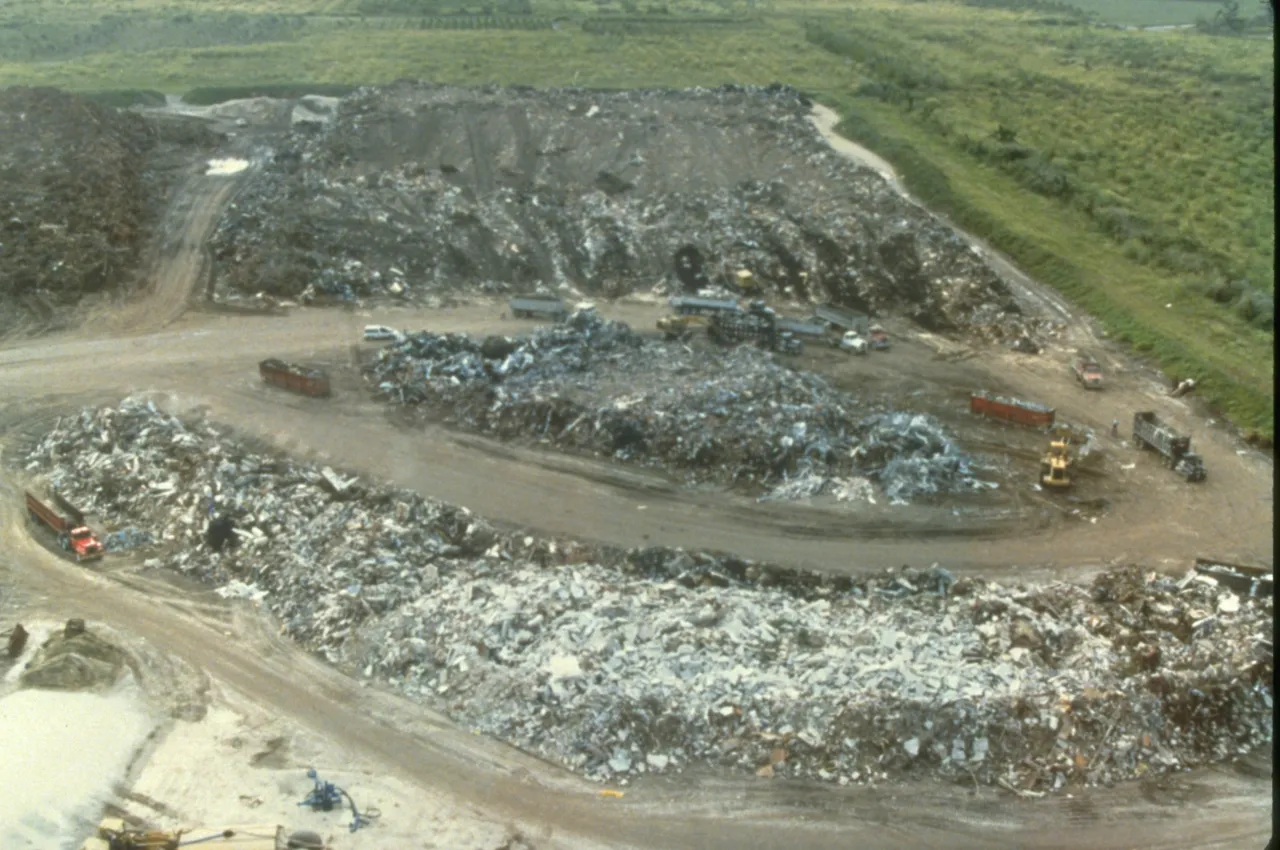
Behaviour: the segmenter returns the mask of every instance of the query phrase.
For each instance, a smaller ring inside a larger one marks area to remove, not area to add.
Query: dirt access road
[[[752,557],[844,570],[932,560],[991,573],[1033,563],[1057,571],[1112,559],[1130,547],[1138,560],[1187,562],[1187,546],[1222,532],[1233,546],[1270,558],[1269,507],[1257,508],[1259,494],[1270,494],[1270,469],[1264,458],[1238,455],[1228,434],[1211,431],[1203,449],[1212,474],[1206,488],[1192,489],[1150,473],[1144,482],[1167,482],[1167,490],[1107,528],[1058,526],[1046,535],[1025,537],[1005,528],[999,540],[966,538],[913,527],[911,514],[874,537],[847,516],[834,532],[832,514],[798,506],[757,506],[723,494],[690,495],[653,476],[432,431],[422,434],[398,429],[360,391],[350,372],[339,374],[339,397],[332,402],[297,399],[261,387],[254,362],[271,354],[351,363],[350,345],[365,321],[482,332],[513,331],[491,308],[365,317],[305,309],[283,319],[189,313],[154,331],[198,284],[200,241],[195,238],[158,271],[160,313],[140,309],[110,333],[95,325],[76,333],[11,344],[0,350],[0,421],[6,453],[50,415],[133,391],[156,391],[178,407],[207,407],[214,417],[298,450],[468,506],[497,520],[622,544],[667,543],[735,550]],[[605,801],[564,773],[428,716],[421,708],[360,685],[273,638],[271,625],[242,614],[237,631],[150,585],[109,580],[58,561],[27,537],[16,506],[21,480],[2,482],[6,564],[13,579],[56,616],[82,616],[133,632],[262,703],[372,757],[415,782],[446,789],[496,815],[528,823],[558,846],[845,848],[851,837],[884,847],[1260,846],[1267,831],[1266,781],[1233,773],[1209,772],[1168,783],[1031,803],[938,786],[850,790],[685,777],[639,786],[620,801]],[[1156,405],[1182,425],[1192,421],[1191,412],[1158,395],[1136,368],[1103,399],[1078,397],[1060,374],[1050,382],[1072,416],[1094,424],[1135,400]],[[1049,364],[1008,369],[1004,353],[978,353],[962,364],[940,363],[931,379],[943,394],[967,376],[997,373],[1013,390],[1053,378]],[[194,180],[191,229],[199,237],[236,178]],[[885,381],[894,371],[893,360],[833,365]],[[924,342],[910,342],[902,363],[929,364]],[[652,318],[654,307],[621,305],[619,316]]]

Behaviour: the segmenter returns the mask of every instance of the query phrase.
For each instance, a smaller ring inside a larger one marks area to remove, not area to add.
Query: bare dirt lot
[[[1012,296],[1028,304],[1049,302],[1065,329],[1039,356],[923,332],[907,320],[885,320],[894,348],[859,358],[812,347],[796,364],[826,375],[836,386],[897,396],[900,408],[934,414],[969,450],[1002,456],[1009,483],[983,513],[957,515],[944,507],[760,502],[720,488],[691,489],[660,473],[432,427],[402,427],[369,395],[357,372],[372,350],[357,340],[364,323],[486,334],[519,334],[533,325],[502,318],[502,303],[437,310],[382,307],[360,311],[296,308],[283,317],[183,310],[208,279],[205,246],[223,207],[255,172],[221,176],[193,173],[171,205],[188,213],[157,255],[151,296],[71,331],[9,342],[0,351],[0,449],[3,453],[6,619],[83,617],[108,624],[211,678],[295,729],[314,734],[433,796],[400,798],[406,809],[438,806],[465,845],[491,848],[517,828],[537,847],[635,846],[639,847],[846,846],[851,836],[881,847],[1061,846],[1255,847],[1269,834],[1270,760],[1035,801],[1013,799],[1002,792],[926,784],[849,789],[684,775],[637,787],[612,800],[557,768],[464,730],[412,703],[351,679],[284,642],[260,613],[178,583],[166,583],[125,556],[100,573],[69,564],[35,541],[17,508],[25,479],[10,467],[17,451],[61,414],[146,391],[174,410],[196,410],[284,449],[469,508],[501,524],[623,546],[667,545],[735,552],[752,559],[842,573],[937,562],[958,573],[1054,580],[1078,580],[1109,564],[1130,563],[1181,574],[1196,553],[1271,564],[1273,465],[1221,424],[1212,424],[1186,399],[1172,399],[1160,378],[1092,334],[1088,324],[1023,278],[1006,281]],[[1099,435],[1102,451],[1068,499],[1033,489],[1043,436],[974,419],[967,412],[968,392],[981,387],[1039,401]],[[1210,472],[1206,482],[1190,485],[1127,443],[1128,420],[1138,409],[1154,409],[1192,437]],[[324,364],[334,377],[333,399],[302,399],[262,385],[255,362],[270,355]],[[1109,386],[1088,394],[1070,378],[1067,358],[1082,344],[1103,356]],[[226,819],[230,812],[195,807],[189,791],[152,773],[148,794],[193,816]],[[603,313],[648,331],[661,311],[653,302],[622,300],[598,305]],[[1119,440],[1108,436],[1113,418],[1123,423]],[[447,835],[423,840],[453,847]]]

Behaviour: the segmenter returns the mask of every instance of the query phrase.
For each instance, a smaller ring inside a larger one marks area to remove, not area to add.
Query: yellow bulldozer
[[[1040,467],[1040,481],[1043,486],[1058,489],[1064,489],[1071,486],[1071,469],[1074,462],[1070,448],[1070,441],[1066,436],[1058,435],[1052,438],[1047,451],[1042,457]]]
[[[692,334],[697,327],[705,327],[708,323],[707,317],[700,315],[668,315],[658,319],[657,328],[662,331],[668,340],[674,340],[686,338]]]

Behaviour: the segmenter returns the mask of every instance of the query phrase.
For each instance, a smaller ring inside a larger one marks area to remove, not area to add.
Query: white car
[[[369,325],[364,328],[363,335],[364,341],[402,341],[404,337],[402,333],[386,326],[378,325]]]
[[[868,342],[855,331],[849,331],[844,334],[839,344],[840,349],[857,354],[866,354],[868,350]]]

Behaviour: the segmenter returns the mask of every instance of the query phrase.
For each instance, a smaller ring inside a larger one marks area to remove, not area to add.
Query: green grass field
[[[1273,434],[1274,100],[1272,46],[1257,26],[1240,38],[1188,31],[1132,32],[1095,24],[1158,25],[1213,18],[1220,5],[1196,0],[965,0],[950,2],[795,0],[585,3],[574,0],[188,0],[80,3],[63,0],[18,0],[0,7],[0,84],[50,84],[127,102],[144,90],[217,96],[281,86],[377,84],[408,76],[458,84],[513,83],[611,88],[788,82],[849,115],[842,129],[895,162],[918,194],[1009,253],[1023,266],[1099,316],[1111,331],[1174,373],[1198,377],[1208,396],[1239,424]]]

